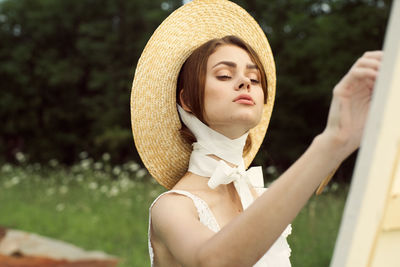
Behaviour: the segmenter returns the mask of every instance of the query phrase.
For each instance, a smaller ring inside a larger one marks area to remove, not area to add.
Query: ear
[[[182,108],[186,111],[191,113],[191,109],[186,105],[183,98],[183,94],[184,90],[182,89],[180,92],[179,98],[180,96],[180,101]]]

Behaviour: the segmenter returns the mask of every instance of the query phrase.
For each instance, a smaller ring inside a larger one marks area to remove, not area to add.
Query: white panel
[[[400,24],[400,5],[399,0],[394,0],[384,46],[384,59],[375,88],[369,116],[356,165],[352,183],[344,213],[338,239],[336,244],[331,267],[359,267],[368,266],[377,246],[376,242],[380,237],[383,217],[391,188],[393,177],[393,169],[396,163],[396,158],[400,137],[400,125],[399,121],[400,107],[399,103],[400,97],[400,36],[398,28]],[[388,266],[384,261],[374,266]],[[394,255],[400,259],[400,250]],[[375,259],[377,263],[381,259],[380,255]],[[382,247],[387,245],[383,240]]]
[[[387,231],[393,231],[395,230],[400,231],[400,197],[391,196],[389,199],[388,204],[386,211],[385,218],[383,223],[382,230]],[[400,256],[399,258],[399,267],[400,265]],[[399,252],[400,254],[400,249]]]
[[[375,255],[371,262],[371,267],[400,267],[400,259],[399,255],[400,251],[400,231],[395,232],[391,232],[383,233],[379,236],[375,250]]]
[[[398,160],[396,168],[396,171],[394,179],[394,185],[392,189],[392,194],[397,197],[400,197],[400,160]]]

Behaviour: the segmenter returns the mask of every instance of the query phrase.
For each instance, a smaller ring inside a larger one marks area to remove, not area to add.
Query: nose
[[[245,90],[250,90],[251,82],[249,78],[245,77],[244,77],[240,79],[237,84],[235,89],[238,90],[247,89]]]

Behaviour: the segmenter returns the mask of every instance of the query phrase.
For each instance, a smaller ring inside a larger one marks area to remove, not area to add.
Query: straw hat
[[[267,76],[268,92],[267,104],[265,104],[261,121],[255,128],[251,129],[249,134],[252,140],[252,145],[248,153],[244,157],[246,168],[250,165],[263,141],[269,122],[274,102],[276,78],[273,56],[265,34],[255,20],[243,9],[237,5],[226,0],[194,0],[178,9],[168,16],[156,30],[148,42],[138,62],[133,83],[131,95],[131,120],[134,139],[137,150],[150,173],[160,184],[168,189],[172,188],[186,172],[191,152],[191,146],[181,136],[179,132],[181,125],[176,105],[176,88],[178,75],[184,62],[196,48],[210,39],[221,38],[227,35],[236,35],[249,44],[257,53],[264,67]]]

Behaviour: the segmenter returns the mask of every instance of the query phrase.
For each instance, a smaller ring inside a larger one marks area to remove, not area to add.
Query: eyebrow
[[[229,61],[223,61],[219,62],[212,67],[213,68],[214,68],[219,65],[224,64],[222,65],[226,65],[230,67],[234,68],[238,65],[236,63]],[[257,69],[258,71],[258,66],[254,64],[247,64],[246,67],[248,69]]]

